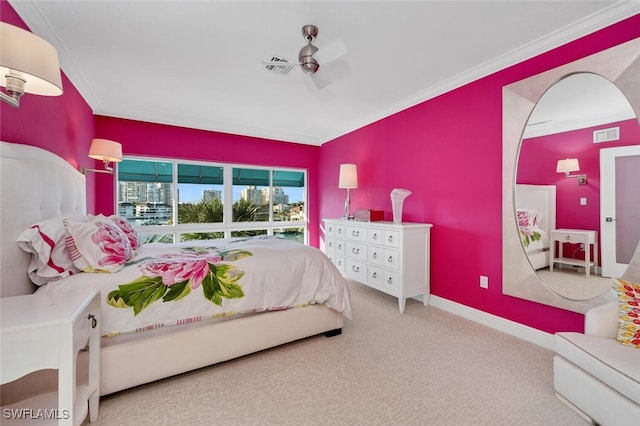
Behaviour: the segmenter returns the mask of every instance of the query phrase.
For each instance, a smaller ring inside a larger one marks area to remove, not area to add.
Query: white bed
[[[520,216],[521,212],[526,216],[530,212],[539,212],[535,225],[529,227],[523,226],[519,226],[520,236],[526,253],[530,263],[534,270],[541,269],[550,266],[550,261],[549,240],[550,232],[556,228],[556,189],[555,185],[540,185],[516,184],[515,195],[516,212]],[[536,241],[533,241],[532,234],[536,234]]]
[[[328,336],[340,334],[343,323],[343,314],[322,304],[312,304],[304,307],[260,313],[200,326],[189,326],[178,332],[160,332],[145,338],[125,339],[116,344],[103,345],[101,352],[101,377],[100,394],[104,395],[290,342],[323,333]],[[85,177],[63,159],[40,148],[14,143],[0,142],[1,203],[0,208],[1,233],[0,280],[0,297],[7,297],[32,293],[36,290],[26,273],[31,257],[17,246],[16,239],[24,229],[42,220],[63,215],[84,215],[86,210]],[[32,377],[26,377],[13,386],[3,386],[3,403],[37,390],[48,390],[57,383],[55,374],[48,372]]]

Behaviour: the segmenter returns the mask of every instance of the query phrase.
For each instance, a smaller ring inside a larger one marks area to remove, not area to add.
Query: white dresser
[[[429,304],[430,284],[430,234],[431,224],[379,222],[359,222],[336,219],[324,219],[325,229],[325,253],[345,276],[398,298],[400,313],[404,312],[406,298],[423,295],[425,305]]]

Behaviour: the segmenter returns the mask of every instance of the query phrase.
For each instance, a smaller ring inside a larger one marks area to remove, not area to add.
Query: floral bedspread
[[[527,253],[532,253],[549,249],[549,238],[546,232],[540,228],[536,227],[523,227],[519,227],[521,240],[524,248]]]
[[[345,279],[325,255],[317,249],[293,241],[263,236],[250,238],[237,238],[169,244],[156,243],[141,245],[122,270],[116,273],[81,273],[41,286],[37,292],[71,291],[78,286],[98,288],[101,292],[102,322],[102,335],[108,335],[149,330],[161,327],[241,314],[285,309],[320,303],[351,318],[350,298]]]

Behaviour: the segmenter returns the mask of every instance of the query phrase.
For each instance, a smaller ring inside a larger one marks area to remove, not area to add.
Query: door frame
[[[600,210],[601,272],[602,276],[618,277],[622,275],[628,266],[628,264],[617,263],[615,254],[616,240],[616,231],[615,222],[616,214],[615,169],[615,161],[617,157],[636,156],[640,156],[640,145],[631,145],[619,147],[605,148],[600,150]],[[613,221],[607,221],[607,218],[612,218]]]

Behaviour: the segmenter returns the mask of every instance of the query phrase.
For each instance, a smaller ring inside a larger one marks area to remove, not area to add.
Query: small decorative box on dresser
[[[324,219],[325,227],[325,253],[345,276],[398,298],[400,312],[404,313],[406,298],[423,295],[425,305],[429,304],[430,284],[430,234],[431,224],[379,222],[360,222],[337,219]]]
[[[58,369],[58,391],[40,395],[2,407],[2,423],[37,424],[80,425],[89,411],[90,421],[95,421],[98,415],[100,372],[100,308],[99,291],[87,288],[78,292],[60,292],[53,296],[36,293],[28,295],[0,298],[1,315],[1,357],[0,380],[2,384],[15,380],[31,372],[43,369]],[[88,383],[76,386],[76,363],[78,352],[87,346],[89,352]]]

